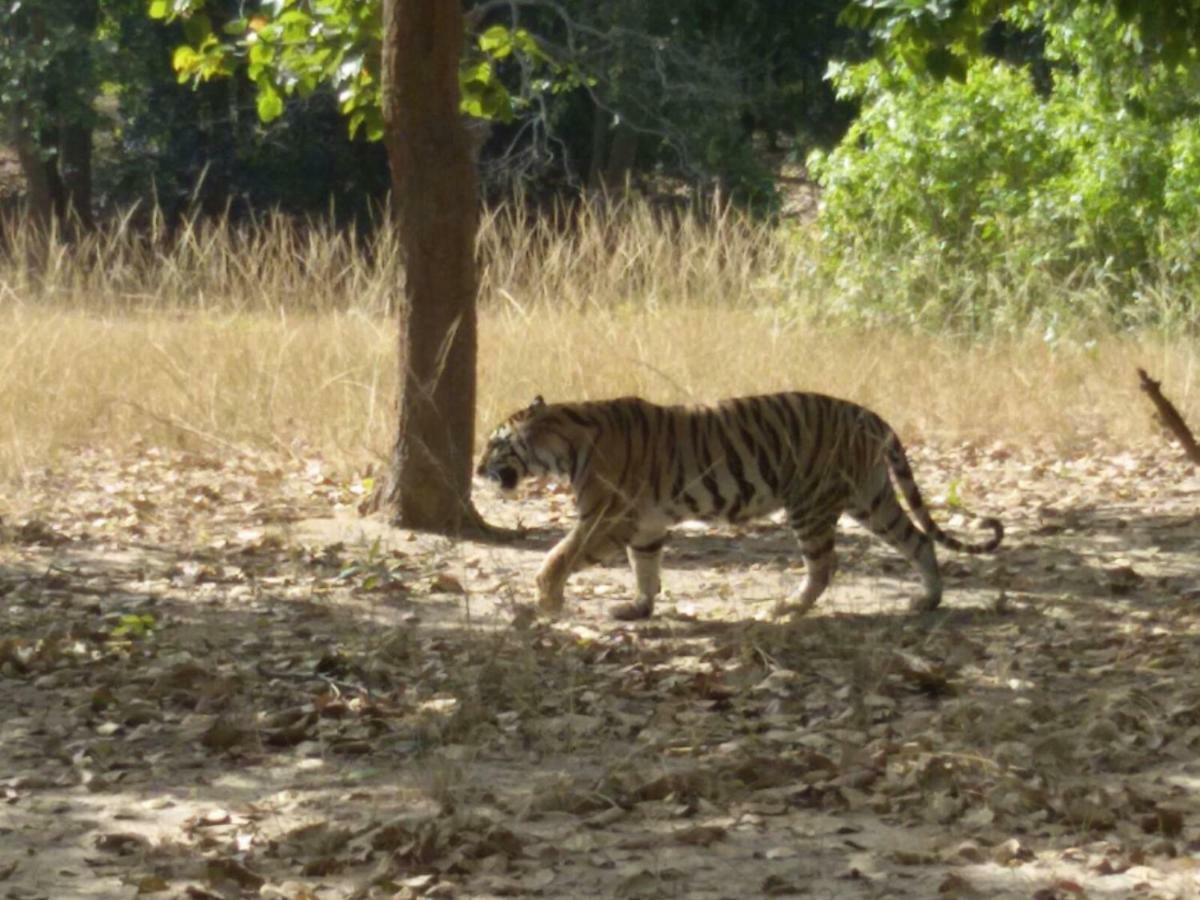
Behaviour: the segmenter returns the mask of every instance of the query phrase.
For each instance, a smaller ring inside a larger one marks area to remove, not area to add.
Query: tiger
[[[541,396],[503,421],[489,437],[475,473],[511,495],[522,479],[543,475],[570,483],[578,518],[569,533],[548,553],[536,577],[539,609],[550,617],[562,614],[566,582],[572,573],[625,549],[636,583],[636,598],[611,610],[618,620],[650,618],[661,589],[661,560],[670,527],[684,520],[740,522],[784,509],[804,561],[805,574],[793,603],[781,602],[774,613],[798,616],[809,611],[831,582],[836,567],[835,526],[845,511],[916,566],[924,589],[911,605],[913,612],[931,612],[941,603],[943,588],[934,543],[968,554],[990,553],[1000,546],[1005,532],[999,519],[978,517],[980,527],[992,530],[991,539],[968,544],[943,531],[934,521],[917,486],[905,450],[895,430],[875,412],[853,402],[817,393],[788,392],[726,399],[712,405],[662,406],[637,397],[549,404]],[[897,488],[907,502],[909,513],[899,503]]]

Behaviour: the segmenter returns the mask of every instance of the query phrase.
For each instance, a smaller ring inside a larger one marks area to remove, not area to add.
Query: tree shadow
[[[1161,588],[1200,587],[1200,572],[1193,577],[1195,548],[1200,548],[1200,520],[1188,514],[1145,515],[1130,507],[1083,505],[1032,521],[1012,522],[1001,547],[993,553],[976,556],[958,553],[939,546],[939,560],[950,582],[986,582],[989,570],[1006,569],[996,588],[1050,598],[1078,588],[1117,598],[1132,594],[1145,578],[1128,559],[1128,554],[1149,550],[1156,554],[1154,582]],[[797,545],[785,524],[765,521],[739,526],[683,526],[674,530],[665,547],[663,569],[668,578],[671,570],[698,570],[764,566],[786,573],[803,565]],[[881,573],[906,577],[916,573],[906,561],[875,536],[843,517],[836,538],[840,563],[838,579]],[[548,551],[567,531],[539,526],[505,545],[527,551]],[[627,569],[627,561],[619,554],[597,565],[602,568]],[[952,528],[954,533],[970,541],[971,531]],[[1032,573],[1020,578],[1006,577],[1014,573]]]
[[[369,566],[346,578],[347,562],[290,546],[190,550],[127,542],[20,543],[0,574],[6,629],[0,644],[0,700],[7,711],[0,758],[14,830],[10,853],[53,849],[45,864],[22,859],[23,885],[52,897],[117,892],[150,871],[174,889],[249,891],[256,878],[363,890],[373,879],[430,878],[495,891],[498,865],[514,891],[538,869],[554,876],[541,890],[577,895],[582,871],[606,892],[619,890],[625,870],[586,868],[595,846],[567,841],[555,828],[612,839],[633,860],[669,849],[681,870],[673,886],[686,891],[721,881],[726,892],[770,879],[830,887],[868,851],[893,882],[894,896],[931,896],[949,871],[938,854],[970,837],[986,856],[1016,834],[1025,854],[1050,854],[1107,841],[1118,864],[1163,865],[1200,835],[1200,796],[1177,778],[1200,749],[1200,688],[1193,677],[1200,622],[1189,588],[1200,527],[1188,516],[1134,516],[1114,508],[1082,507],[1060,520],[1017,522],[1009,548],[992,558],[945,564],[951,588],[988,581],[1008,604],[956,604],[926,615],[821,610],[795,622],[682,615],[677,609],[636,624],[572,620],[515,627],[466,618],[464,597],[419,589],[428,576],[401,567],[395,583],[368,586]],[[785,527],[767,524],[673,541],[665,570],[774,565],[791,572],[797,555]],[[843,581],[909,568],[890,549],[866,533],[842,529]],[[729,872],[713,875],[705,846],[679,843],[672,829],[702,827],[724,846]],[[523,536],[519,550],[545,551],[562,533],[545,527]],[[923,842],[923,863],[894,855],[905,839]],[[753,832],[715,824],[757,809]],[[985,877],[964,860],[951,869],[968,880]],[[851,828],[856,848],[829,839]],[[1128,840],[1130,820],[1146,840]]]

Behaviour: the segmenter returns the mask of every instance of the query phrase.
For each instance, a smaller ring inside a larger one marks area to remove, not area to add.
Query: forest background
[[[1196,373],[1200,3],[1111,0],[662,0],[470,2],[458,81],[481,179],[478,284],[478,435],[539,392],[552,401],[632,394],[675,403],[780,389],[820,390],[869,404],[899,430],[936,519],[966,535],[965,507],[1003,519],[1007,539],[998,555],[944,560],[946,603],[930,617],[903,612],[914,578],[903,560],[850,525],[839,533],[839,578],[811,616],[785,624],[769,612],[804,576],[792,539],[778,523],[681,531],[666,555],[663,600],[648,623],[612,623],[610,600],[630,589],[627,571],[596,566],[571,581],[566,616],[553,622],[528,616],[537,566],[573,518],[567,494],[536,487],[514,505],[474,492],[485,520],[523,529],[509,544],[454,540],[359,514],[387,469],[402,388],[396,344],[406,306],[405,230],[385,210],[390,174],[380,136],[380,6],[352,0],[0,0],[0,536],[0,793],[0,881],[11,896],[602,896],[1057,896],[1196,896],[1200,838],[1196,475],[1171,457],[1138,389],[1135,365],[1150,369],[1192,423],[1200,420]]]
[[[817,311],[836,318],[881,319],[966,330],[1099,316],[1115,326],[1190,321],[1198,181],[1194,10],[1184,3],[1168,14],[1139,11],[1139,4],[1031,2],[754,2],[736,5],[686,0],[655,4],[627,1],[596,10],[589,3],[467,3],[470,35],[462,72],[465,113],[474,116],[487,202],[519,201],[541,217],[579,196],[626,192],[703,217],[726,204],[790,227],[799,246],[815,229],[798,228],[795,200],[820,189],[819,268],[834,289]],[[274,211],[371,232],[388,185],[379,121],[379,8],[366,2],[274,0],[256,14],[238,3],[146,3],[123,0],[50,0],[0,9],[0,105],[16,161],[4,183],[9,207],[22,196],[35,217],[88,227],[134,215],[138,225],[159,214],[173,230],[181,221],[222,217],[234,224]],[[1030,290],[1029,281],[1068,284],[1075,300]],[[871,285],[866,271],[878,272],[889,289]]]
[[[1120,413],[1130,394],[1119,390],[1111,417],[1093,408],[1117,362],[1136,355],[1171,376],[1191,370],[1185,335],[1195,324],[1199,128],[1194,4],[1143,10],[1139,4],[1034,2],[722,3],[470,3],[461,84],[476,138],[486,213],[479,244],[483,345],[480,420],[486,424],[552,379],[576,397],[635,391],[673,400],[800,385],[840,391],[885,404],[910,431],[966,436],[1031,434],[1061,441],[1144,432]],[[391,395],[386,321],[402,271],[386,215],[387,162],[378,138],[378,6],[348,2],[269,2],[258,14],[234,3],[179,4],[94,0],[49,0],[0,8],[0,109],[9,130],[3,205],[54,227],[48,247],[10,215],[2,232],[5,314],[24,339],[9,349],[8,465],[81,439],[99,424],[116,440],[152,435],[187,442],[203,435],[274,445],[303,439],[360,466],[382,454],[390,435],[378,401]],[[961,399],[946,395],[940,416],[908,411],[907,395],[872,383],[878,356],[838,371],[828,363],[865,334],[887,334],[897,367],[913,357],[934,359],[924,381],[964,357],[966,374],[948,380],[976,399],[989,382],[974,363],[988,353],[993,374],[1011,366],[1039,403],[1019,411],[997,397],[986,424]],[[680,333],[733,335],[729,344],[688,354],[655,337],[667,314]],[[780,347],[779,358],[756,355],[714,379],[708,352],[740,360],[738,347]],[[633,367],[612,360],[612,347],[633,329],[647,342]],[[1049,423],[1073,407],[1084,372],[1102,379],[1065,429]],[[315,354],[314,312],[339,339]],[[143,314],[170,309],[172,326],[160,337]],[[171,342],[213,344],[189,364]],[[113,386],[112,352],[123,353],[125,390]],[[538,353],[513,355],[532,332],[546,339]],[[67,373],[56,392],[41,391],[44,371]],[[802,359],[786,348],[817,332]]]

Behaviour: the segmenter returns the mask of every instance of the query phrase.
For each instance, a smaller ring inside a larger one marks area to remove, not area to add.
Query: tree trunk
[[[58,145],[57,172],[61,187],[61,214],[70,233],[81,229],[90,230],[93,225],[92,209],[93,109],[95,78],[90,39],[60,59],[58,80],[64,93],[66,84],[73,86],[69,96],[57,97],[58,119]],[[78,0],[70,6],[73,24],[89,37],[95,34],[99,21],[99,0]]]
[[[79,227],[92,227],[92,106],[94,85],[92,57],[88,42],[99,21],[99,0],[82,0],[76,4],[60,7],[54,14],[67,17],[85,38],[78,45],[65,49],[55,45],[48,63],[35,78],[20,86],[23,91],[40,95],[36,105],[23,101],[17,104],[12,115],[13,139],[26,181],[31,221],[43,231],[56,226],[68,237]],[[17,36],[32,47],[53,41],[46,28],[47,11],[35,4],[16,20]]]
[[[80,123],[67,123],[62,126],[59,156],[60,163],[59,172],[63,188],[64,216],[71,229],[79,228],[90,230],[94,224],[92,212],[92,177],[93,131],[91,125]]]
[[[609,198],[622,196],[628,183],[628,178],[636,158],[638,139],[637,132],[622,123],[610,125],[611,113],[596,103],[593,113],[591,159],[589,165],[588,184],[591,191]]]
[[[614,130],[604,171],[604,182],[606,190],[612,195],[617,196],[624,195],[636,156],[639,135],[625,124],[618,124]]]
[[[37,230],[44,233],[48,230],[55,216],[55,204],[53,186],[51,182],[51,172],[35,134],[31,132],[19,111],[13,118],[14,122],[11,128],[12,139],[26,183],[26,195],[30,220]]]
[[[398,525],[455,534],[481,525],[470,501],[476,384],[476,315],[477,275],[474,251],[478,217],[477,185],[469,137],[460,117],[458,75],[464,24],[459,0],[385,0],[383,10],[383,111],[394,207],[405,258],[406,279],[400,311],[400,395],[398,401],[398,431],[389,474],[377,498]]]
[[[591,156],[589,163],[587,181],[589,190],[593,193],[602,194],[605,188],[603,179],[607,148],[610,113],[593,100],[592,130],[591,139]]]
[[[11,110],[9,123],[10,139],[16,152],[26,185],[27,212],[30,223],[41,233],[46,233],[54,217],[53,197],[44,156],[38,140],[37,123],[27,102],[20,98]],[[14,39],[34,45],[45,39],[41,17],[27,9],[24,16],[14,17]],[[21,83],[18,87],[21,92],[32,91],[34,86]]]

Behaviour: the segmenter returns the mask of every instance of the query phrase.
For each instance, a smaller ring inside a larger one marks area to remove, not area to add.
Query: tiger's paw
[[[538,616],[537,608],[530,604],[517,604],[513,610],[513,617],[510,623],[511,628],[521,631],[527,630],[531,628],[537,620]]]
[[[789,602],[787,600],[776,603],[771,612],[772,618],[777,620],[786,618],[794,621],[807,615],[813,607],[815,603]]]
[[[642,599],[632,602],[619,604],[611,610],[612,618],[623,621],[634,621],[647,619],[651,616],[653,609],[653,602]]]
[[[933,612],[939,607],[941,600],[941,593],[934,595],[921,595],[914,598],[910,603],[909,608],[911,613],[918,614]]]
[[[536,579],[538,591],[538,609],[544,616],[555,617],[561,615],[564,607],[564,585],[555,581],[543,573],[539,573]]]

